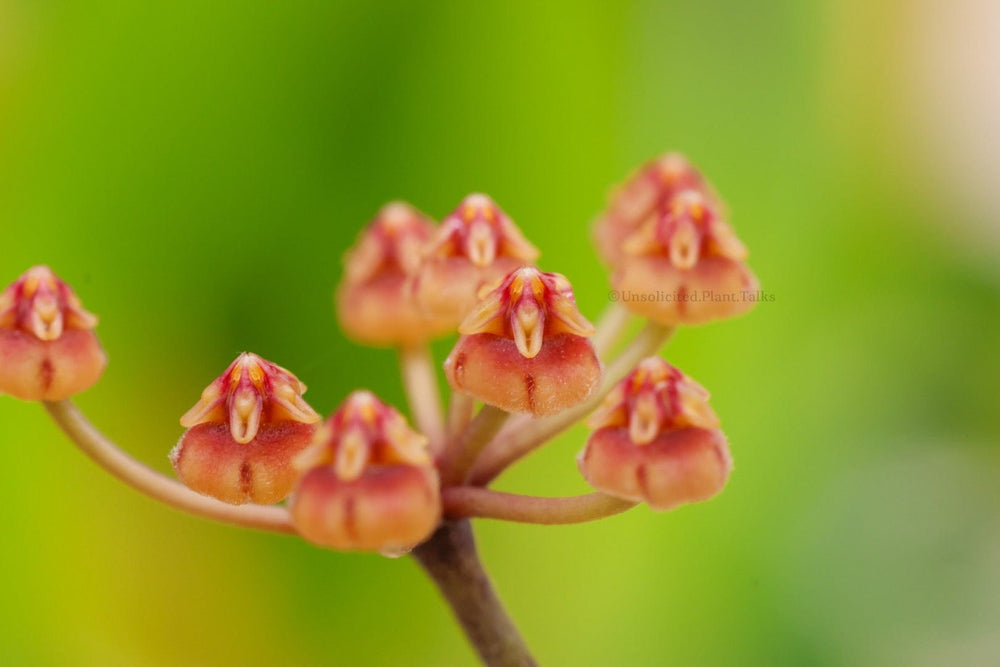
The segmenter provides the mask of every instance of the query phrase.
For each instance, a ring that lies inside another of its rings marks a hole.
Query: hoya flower
[[[312,446],[298,457],[295,464],[303,473],[290,504],[292,519],[299,533],[312,542],[335,549],[397,552],[409,549],[429,537],[440,521],[441,511],[438,476],[427,448],[427,439],[411,429],[402,415],[367,391],[353,392],[317,433]]]
[[[596,489],[621,498],[646,503],[655,510],[668,510],[685,503],[703,501],[719,493],[727,481],[732,465],[727,441],[719,428],[718,418],[707,404],[708,392],[700,385],[660,358],[650,357],[641,362],[628,376],[615,387],[588,422],[594,430],[577,460],[584,478]]]
[[[381,209],[375,218],[360,235],[356,244],[345,256],[345,274],[335,296],[338,318],[346,334],[364,344],[388,346],[422,342],[439,332],[447,331],[451,325],[441,326],[415,306],[408,281],[420,264],[422,248],[434,232],[434,226],[430,219],[405,202],[392,202]]]
[[[668,153],[645,164],[633,173],[613,194],[606,210],[594,225],[594,238],[600,255],[609,265],[616,266],[623,256],[622,245],[627,237],[661,212],[674,196],[685,190],[697,190],[711,199],[715,198],[714,192],[701,173],[680,153]]]
[[[188,428],[170,454],[170,459],[181,481],[193,490],[231,504],[255,503],[268,504],[279,502],[289,495],[297,476],[291,460],[309,445],[321,417],[301,398],[307,388],[292,373],[251,353],[243,353],[213,382],[204,390],[198,403],[181,418],[181,425]]]
[[[748,253],[709,198],[695,190],[687,190],[676,195],[658,217],[650,220],[628,238],[623,245],[625,255],[611,279],[625,306],[637,314],[666,325],[699,324],[745,313],[756,303],[759,283],[744,261]]]
[[[481,288],[494,282],[517,268],[535,262],[540,252],[527,241],[516,226],[491,198],[482,194],[473,194],[466,197],[456,210],[444,220],[425,250],[425,259],[415,279],[414,290],[418,303],[430,316],[449,322],[452,329],[460,323],[475,305]]]
[[[45,266],[37,266],[28,270],[0,294],[0,392],[25,400],[58,401],[82,392],[97,382],[105,367],[107,359],[93,330],[98,318],[86,311],[72,289]]]
[[[560,274],[544,273],[533,267],[524,267],[509,274],[485,294],[460,327],[461,336],[444,364],[448,380],[455,389],[509,412],[543,415],[553,414],[584,401],[597,387],[603,371],[589,338],[594,332],[594,327],[578,312],[570,283]]]

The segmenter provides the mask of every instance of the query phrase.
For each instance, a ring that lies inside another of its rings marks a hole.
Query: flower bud
[[[697,191],[689,190],[676,194],[660,216],[648,222],[626,239],[623,247],[625,254],[612,278],[615,288],[621,293],[624,305],[637,314],[666,325],[699,324],[745,313],[755,304],[759,283],[744,262],[747,252],[710,200]]]
[[[340,550],[392,551],[396,553],[413,547],[428,538],[440,522],[441,508],[438,477],[427,449],[427,439],[411,429],[402,415],[366,391],[353,392],[317,433],[312,445],[297,458],[296,465],[303,473],[290,504],[292,519],[298,531],[305,539],[320,545]]]
[[[511,273],[483,295],[479,303],[460,326],[461,337],[445,362],[446,377],[455,389],[509,412],[530,413],[536,416],[554,414],[583,401],[596,389],[602,374],[601,366],[589,338],[594,332],[594,327],[577,310],[570,282],[560,274],[544,273],[533,267],[525,267]]]
[[[715,414],[707,404],[708,391],[660,358],[650,357],[640,363],[633,372],[615,387],[587,424],[594,430],[578,458],[578,465],[584,477],[594,488],[611,495],[647,504],[655,510],[668,510],[682,504],[707,500],[721,491],[727,480],[732,466],[728,445]]]
[[[445,219],[425,250],[425,259],[415,279],[415,294],[419,305],[431,316],[449,322],[452,329],[458,325],[475,305],[481,288],[496,281],[515,269],[535,261],[539,254],[537,249],[529,243],[505,213],[485,194],[472,194],[465,198],[458,208]]]
[[[205,389],[199,402],[181,418],[181,425],[188,428],[170,454],[170,459],[181,481],[192,490],[231,504],[270,504],[279,502],[289,495],[298,475],[291,460],[309,445],[321,417],[301,398],[307,388],[292,373],[251,353],[242,353],[225,372]]]
[[[659,213],[675,195],[682,191],[692,189],[700,192],[713,201],[715,196],[711,187],[700,172],[680,153],[668,153],[645,164],[633,173],[613,194],[606,210],[594,226],[594,237],[600,255],[609,265],[616,266],[623,256],[622,246],[626,238]]]
[[[433,233],[434,227],[430,219],[405,202],[392,202],[381,209],[375,218],[360,235],[356,244],[345,256],[345,273],[336,295],[337,314],[344,331],[352,338],[364,344],[388,346],[420,342],[449,329],[450,325],[437,323],[416,307],[411,296],[409,280],[420,264],[422,249]]]
[[[82,392],[97,382],[105,367],[107,359],[93,330],[97,323],[97,318],[85,310],[71,288],[45,266],[37,266],[30,269],[0,294],[0,392],[25,400],[58,401]]]

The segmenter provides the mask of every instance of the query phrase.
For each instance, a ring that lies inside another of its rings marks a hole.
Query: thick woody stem
[[[429,540],[414,549],[412,553],[434,582],[450,606],[470,642],[487,667],[531,667],[537,664],[504,608],[479,560],[469,520],[445,522]]]
[[[442,495],[445,516],[452,518],[478,517],[525,523],[548,525],[557,525],[590,522],[621,513],[635,506],[637,502],[625,500],[597,492],[573,497],[538,497],[500,492],[478,487],[451,487],[443,490]]]
[[[64,432],[87,456],[115,477],[145,495],[185,512],[224,523],[250,528],[288,534],[296,534],[288,513],[283,507],[251,505],[233,506],[193,492],[178,482],[159,473],[130,457],[96,429],[70,400],[54,402],[43,402],[45,409]]]
[[[419,430],[429,439],[432,450],[439,452],[444,443],[445,435],[443,411],[434,361],[429,345],[424,344],[404,347],[399,350],[400,367],[405,391],[411,410],[412,416]]]
[[[510,420],[485,449],[475,465],[469,479],[473,485],[486,486],[510,465],[574,424],[598,407],[604,398],[616,384],[628,374],[639,361],[657,352],[673,334],[675,328],[649,322],[646,326],[621,354],[605,369],[601,384],[591,397],[579,405],[552,416],[534,420],[520,418]]]

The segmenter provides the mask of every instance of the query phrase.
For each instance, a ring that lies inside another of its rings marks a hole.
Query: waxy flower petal
[[[84,309],[72,289],[45,266],[35,266],[0,293],[0,391],[25,400],[61,400],[87,389],[99,379],[106,365],[106,357],[92,329],[97,325],[97,318]]]
[[[718,418],[707,404],[708,392],[700,385],[658,357],[651,357],[643,361],[609,393],[602,405],[587,422],[594,430],[578,460],[580,470],[590,484],[601,491],[631,500],[647,502],[653,509],[666,510],[684,503],[707,499],[720,491],[728,478],[732,464],[726,439],[719,429]]]
[[[422,260],[423,248],[434,232],[433,221],[404,202],[392,202],[381,209],[375,218],[360,235],[356,244],[344,257],[345,274],[335,296],[338,318],[346,333],[355,340],[369,345],[399,345],[421,342],[450,330],[452,325],[430,317],[414,304],[411,281]]]
[[[252,503],[265,505],[280,502],[289,495],[299,476],[291,461],[311,444],[317,425],[291,421],[284,421],[262,426],[254,439],[244,445],[233,440],[228,424],[212,422],[199,424],[186,431],[168,457],[180,480],[192,490],[233,505]]]
[[[251,502],[266,504],[278,502],[289,494],[298,476],[291,461],[310,444],[321,417],[301,398],[307,388],[291,372],[251,353],[243,353],[212,383],[202,392],[201,399],[181,419],[181,424],[189,428],[169,456],[181,481],[194,490],[232,504]]]
[[[290,510],[295,527],[302,537],[320,546],[343,551],[368,551],[398,554],[409,550],[429,538],[440,522],[441,505],[437,472],[431,467],[394,465],[373,467],[354,480],[345,480],[331,467],[316,467],[304,473],[291,500]]]
[[[532,413],[536,415],[553,414],[585,400],[599,384],[601,367],[588,337],[594,333],[594,328],[577,310],[569,282],[560,274],[544,273],[533,267],[525,267],[511,273],[483,295],[479,302],[459,328],[461,337],[445,363],[446,376],[454,388],[510,412]]]
[[[531,263],[537,259],[539,252],[524,236],[504,212],[486,195],[474,194],[468,196],[457,209],[444,220],[424,251],[425,259],[415,278],[414,289],[418,303],[429,315],[451,323],[453,328],[461,322],[477,301],[479,290],[517,268]]]
[[[291,502],[292,518],[300,535],[315,543],[339,550],[395,551],[409,549],[428,537],[438,525],[441,512],[438,476],[427,448],[427,438],[412,430],[402,415],[366,390],[352,393],[316,434],[312,445],[297,458],[295,464],[303,474]]]
[[[722,491],[732,469],[732,462],[725,436],[717,429],[685,428],[662,432],[647,444],[638,447],[625,429],[609,427],[594,432],[578,458],[578,465],[587,482],[597,490],[624,499],[647,503],[653,510],[666,511],[683,504],[707,500]]]
[[[647,222],[657,216],[676,194],[686,190],[696,190],[710,199],[715,200],[714,192],[701,173],[680,153],[668,153],[647,163],[634,172],[614,193],[607,209],[595,224],[594,235],[598,251],[608,264],[615,265],[622,259],[625,239]]]
[[[759,284],[744,262],[747,250],[723,220],[713,202],[698,191],[688,190],[674,196],[659,216],[650,220],[625,240],[622,247],[625,254],[613,276],[612,281],[624,305],[637,314],[666,325],[697,324],[745,313],[758,301]]]

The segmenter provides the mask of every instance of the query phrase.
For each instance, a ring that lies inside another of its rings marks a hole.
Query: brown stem
[[[622,499],[597,492],[577,496],[563,497],[541,497],[501,492],[479,487],[452,487],[443,490],[442,495],[445,516],[453,518],[477,517],[545,525],[556,525],[580,523],[597,520],[621,513],[635,506],[636,502]]]
[[[412,553],[435,583],[461,625],[466,635],[485,665],[489,667],[529,667],[537,664],[504,608],[479,560],[470,523],[465,520],[444,523],[430,539],[416,548]]]

